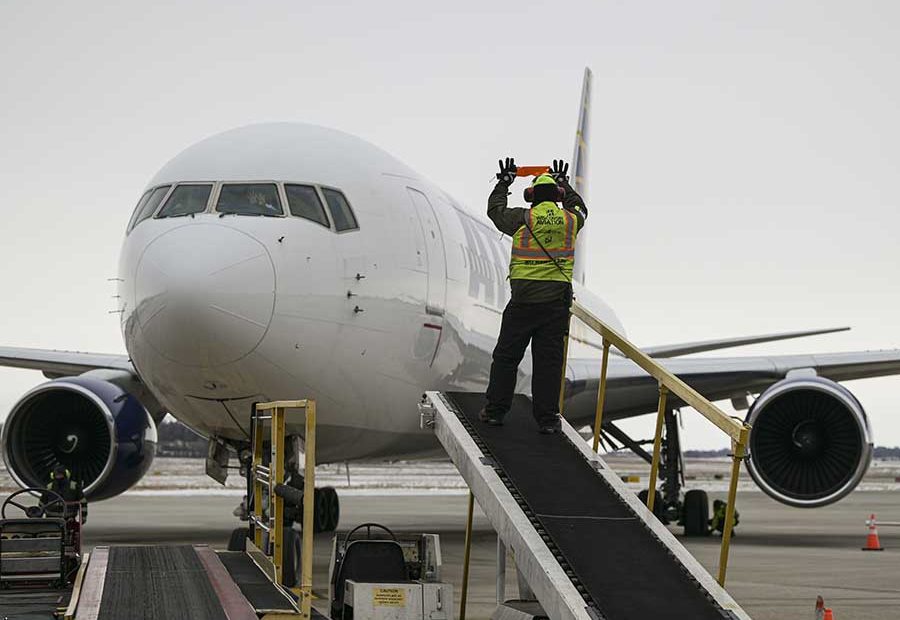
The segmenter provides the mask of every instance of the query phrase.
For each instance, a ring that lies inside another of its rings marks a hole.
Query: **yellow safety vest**
[[[575,216],[551,201],[546,201],[533,206],[527,214],[528,225],[522,225],[513,236],[509,274],[509,279],[537,280],[571,282],[574,264],[575,244],[577,233],[577,221]]]

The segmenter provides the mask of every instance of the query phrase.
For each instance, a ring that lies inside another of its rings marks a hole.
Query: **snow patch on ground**
[[[388,463],[358,463],[321,465],[316,469],[316,487],[332,486],[343,495],[371,496],[384,495],[464,495],[467,491],[466,484],[450,461],[399,461]],[[138,495],[215,495],[240,497],[245,491],[245,482],[237,473],[230,475],[224,487],[205,475],[203,459],[181,458],[156,458],[148,474],[128,493]],[[726,458],[706,458],[702,459],[685,459],[686,487],[716,492],[726,492],[730,473],[730,460]],[[900,491],[900,461],[874,461],[859,489],[869,491]],[[640,482],[628,482],[628,486],[637,492],[646,486],[649,475],[649,466],[637,457],[614,454],[604,456],[608,465],[621,476],[637,476]],[[5,468],[0,465],[0,492],[7,493],[17,488]],[[738,490],[745,491],[759,491],[743,467]]]

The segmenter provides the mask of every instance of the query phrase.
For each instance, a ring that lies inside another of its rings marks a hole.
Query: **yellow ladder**
[[[303,409],[305,416],[304,452],[305,456],[304,475],[301,580],[299,588],[293,590],[300,600],[301,618],[309,620],[311,615],[313,551],[313,515],[314,505],[316,408],[314,400],[283,400],[256,404],[251,419],[252,454],[250,475],[253,498],[253,511],[249,517],[253,530],[252,540],[248,541],[248,553],[280,588],[283,570],[284,518],[284,500],[279,491],[279,486],[285,483],[285,423],[287,410]],[[269,426],[270,447],[268,465],[264,465],[265,425]]]

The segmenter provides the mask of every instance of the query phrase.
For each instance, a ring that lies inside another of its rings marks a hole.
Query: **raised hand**
[[[554,160],[550,170],[550,173],[557,182],[557,183],[566,182],[569,180],[568,174],[569,164],[560,159],[561,160]]]
[[[504,160],[498,160],[500,171],[496,174],[497,180],[510,184],[516,179],[517,167],[514,161],[514,158],[508,157]]]

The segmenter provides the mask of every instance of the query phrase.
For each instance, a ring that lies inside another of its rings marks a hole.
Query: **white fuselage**
[[[166,409],[197,431],[231,440],[247,440],[250,406],[255,401],[289,398],[315,398],[318,406],[318,452],[321,462],[422,454],[437,448],[431,433],[420,430],[416,404],[425,389],[483,391],[487,383],[492,351],[509,291],[506,279],[509,243],[480,212],[470,211],[386,153],[348,134],[308,125],[273,124],[247,127],[220,134],[191,147],[164,167],[149,186],[205,181],[215,183],[206,212],[190,216],[142,221],[124,240],[120,264],[122,327],[127,349],[142,380]],[[249,181],[304,184],[341,190],[353,208],[360,228],[341,232],[296,216],[270,217],[222,215],[214,210],[221,183]],[[614,325],[619,324],[608,308],[582,289],[578,296]],[[519,390],[530,393],[530,359],[527,355],[520,374]],[[578,341],[592,342],[586,335],[572,332]]]

